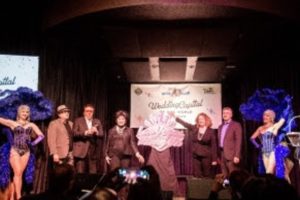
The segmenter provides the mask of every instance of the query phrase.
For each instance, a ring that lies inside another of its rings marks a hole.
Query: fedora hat
[[[60,112],[66,111],[70,112],[70,109],[65,105],[61,105],[57,107],[57,113],[62,113]]]

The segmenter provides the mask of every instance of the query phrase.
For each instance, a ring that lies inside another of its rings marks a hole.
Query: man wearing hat
[[[57,107],[57,112],[58,118],[50,122],[48,129],[47,139],[50,153],[50,165],[57,164],[66,163],[72,165],[74,164],[74,161],[72,153],[73,146],[72,133],[72,128],[73,124],[69,119],[70,113],[70,109],[65,105],[61,105]]]

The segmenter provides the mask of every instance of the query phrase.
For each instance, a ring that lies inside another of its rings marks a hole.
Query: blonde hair
[[[205,126],[210,128],[212,125],[212,121],[210,117],[205,113],[201,112],[203,113],[199,113],[197,116],[195,122],[196,120],[197,127],[198,125],[198,118],[201,116],[203,116],[205,120]]]
[[[268,114],[270,117],[273,123],[275,121],[276,115],[274,111],[270,109],[268,109],[264,111],[264,114]]]
[[[29,123],[30,119],[30,107],[26,105],[20,105],[17,110],[17,115],[16,119],[19,120],[20,119],[20,115],[21,111],[26,109],[27,111],[28,109],[29,114],[27,120]]]

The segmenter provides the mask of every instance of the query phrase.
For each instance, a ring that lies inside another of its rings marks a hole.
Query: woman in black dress
[[[192,160],[193,168],[193,175],[196,177],[212,177],[212,166],[217,166],[217,146],[216,135],[215,131],[211,128],[212,124],[210,117],[204,113],[199,113],[195,121],[197,121],[195,125],[190,124],[177,117],[176,116],[176,121],[188,129],[189,137],[192,144],[192,150],[193,162]]]
[[[139,152],[136,144],[135,137],[133,129],[127,127],[128,117],[127,112],[123,111],[118,111],[115,115],[115,119],[116,125],[112,128],[109,131],[106,148],[106,155],[105,159],[107,163],[110,167],[110,170],[113,170],[119,167],[126,168],[130,166],[132,155],[134,155],[138,159],[140,163],[144,163],[144,158]]]

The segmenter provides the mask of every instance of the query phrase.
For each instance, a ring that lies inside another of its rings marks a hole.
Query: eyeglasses
[[[94,110],[85,110],[85,112],[94,112]]]

